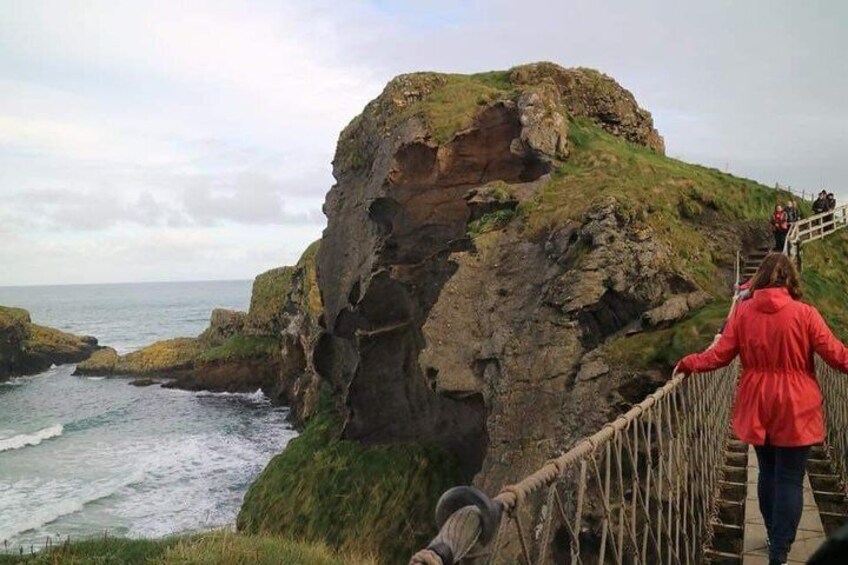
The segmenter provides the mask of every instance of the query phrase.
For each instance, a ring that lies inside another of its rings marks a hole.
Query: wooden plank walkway
[[[757,460],[753,447],[749,447],[747,497],[745,505],[744,549],[743,558],[743,565],[767,565],[768,561],[765,526],[759,510],[757,491],[757,477],[758,469]],[[808,476],[804,477],[804,502],[803,511],[797,535],[788,559],[788,564],[803,564],[826,539],[823,527]]]

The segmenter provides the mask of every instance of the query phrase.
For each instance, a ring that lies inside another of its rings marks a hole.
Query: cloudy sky
[[[697,4],[672,1],[373,1],[191,1],[0,0],[0,285],[250,278],[262,270],[293,262],[325,226],[320,204],[333,182],[330,163],[339,131],[395,74],[418,70],[477,72],[540,60],[600,69],[618,79],[652,113],[671,155],[767,182],[815,190],[824,185],[848,199],[848,40],[842,30],[848,19],[848,4],[840,1],[710,1]]]

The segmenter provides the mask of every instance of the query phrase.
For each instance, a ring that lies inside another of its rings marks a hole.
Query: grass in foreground
[[[286,538],[267,535],[245,535],[226,532],[211,532],[182,537],[174,537],[157,540],[117,538],[98,538],[73,543],[40,552],[34,555],[0,555],[0,565],[159,565],[302,565],[371,565],[376,563],[373,559],[334,552],[323,544],[294,541]]]
[[[379,556],[382,563],[404,563],[413,552],[436,533],[433,516],[436,501],[446,489],[463,482],[457,459],[442,448],[413,444],[369,445],[339,439],[340,423],[325,404],[324,408],[309,421],[302,435],[290,442],[284,451],[273,459],[249,489],[238,518],[238,529],[246,533],[273,533],[297,539],[324,542],[340,551]]]

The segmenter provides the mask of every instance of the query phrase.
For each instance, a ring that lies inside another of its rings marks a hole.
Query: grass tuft
[[[483,234],[505,227],[516,215],[516,211],[512,209],[502,209],[483,215],[481,218],[470,223],[468,229],[468,236],[473,239],[478,237]]]

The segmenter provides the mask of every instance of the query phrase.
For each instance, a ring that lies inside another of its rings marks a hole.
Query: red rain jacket
[[[781,232],[788,231],[789,228],[788,219],[785,211],[781,211],[774,213],[771,219],[771,228],[772,232]]]
[[[738,304],[720,340],[709,350],[685,357],[679,364],[679,370],[688,373],[709,371],[727,365],[739,354],[741,358],[742,372],[737,388],[732,420],[734,430],[741,440],[753,445],[804,446],[824,441],[824,429],[821,392],[815,376],[814,353],[818,353],[830,366],[848,373],[848,348],[835,338],[819,313],[814,307],[793,299],[786,288],[768,288],[755,291],[752,298]]]

